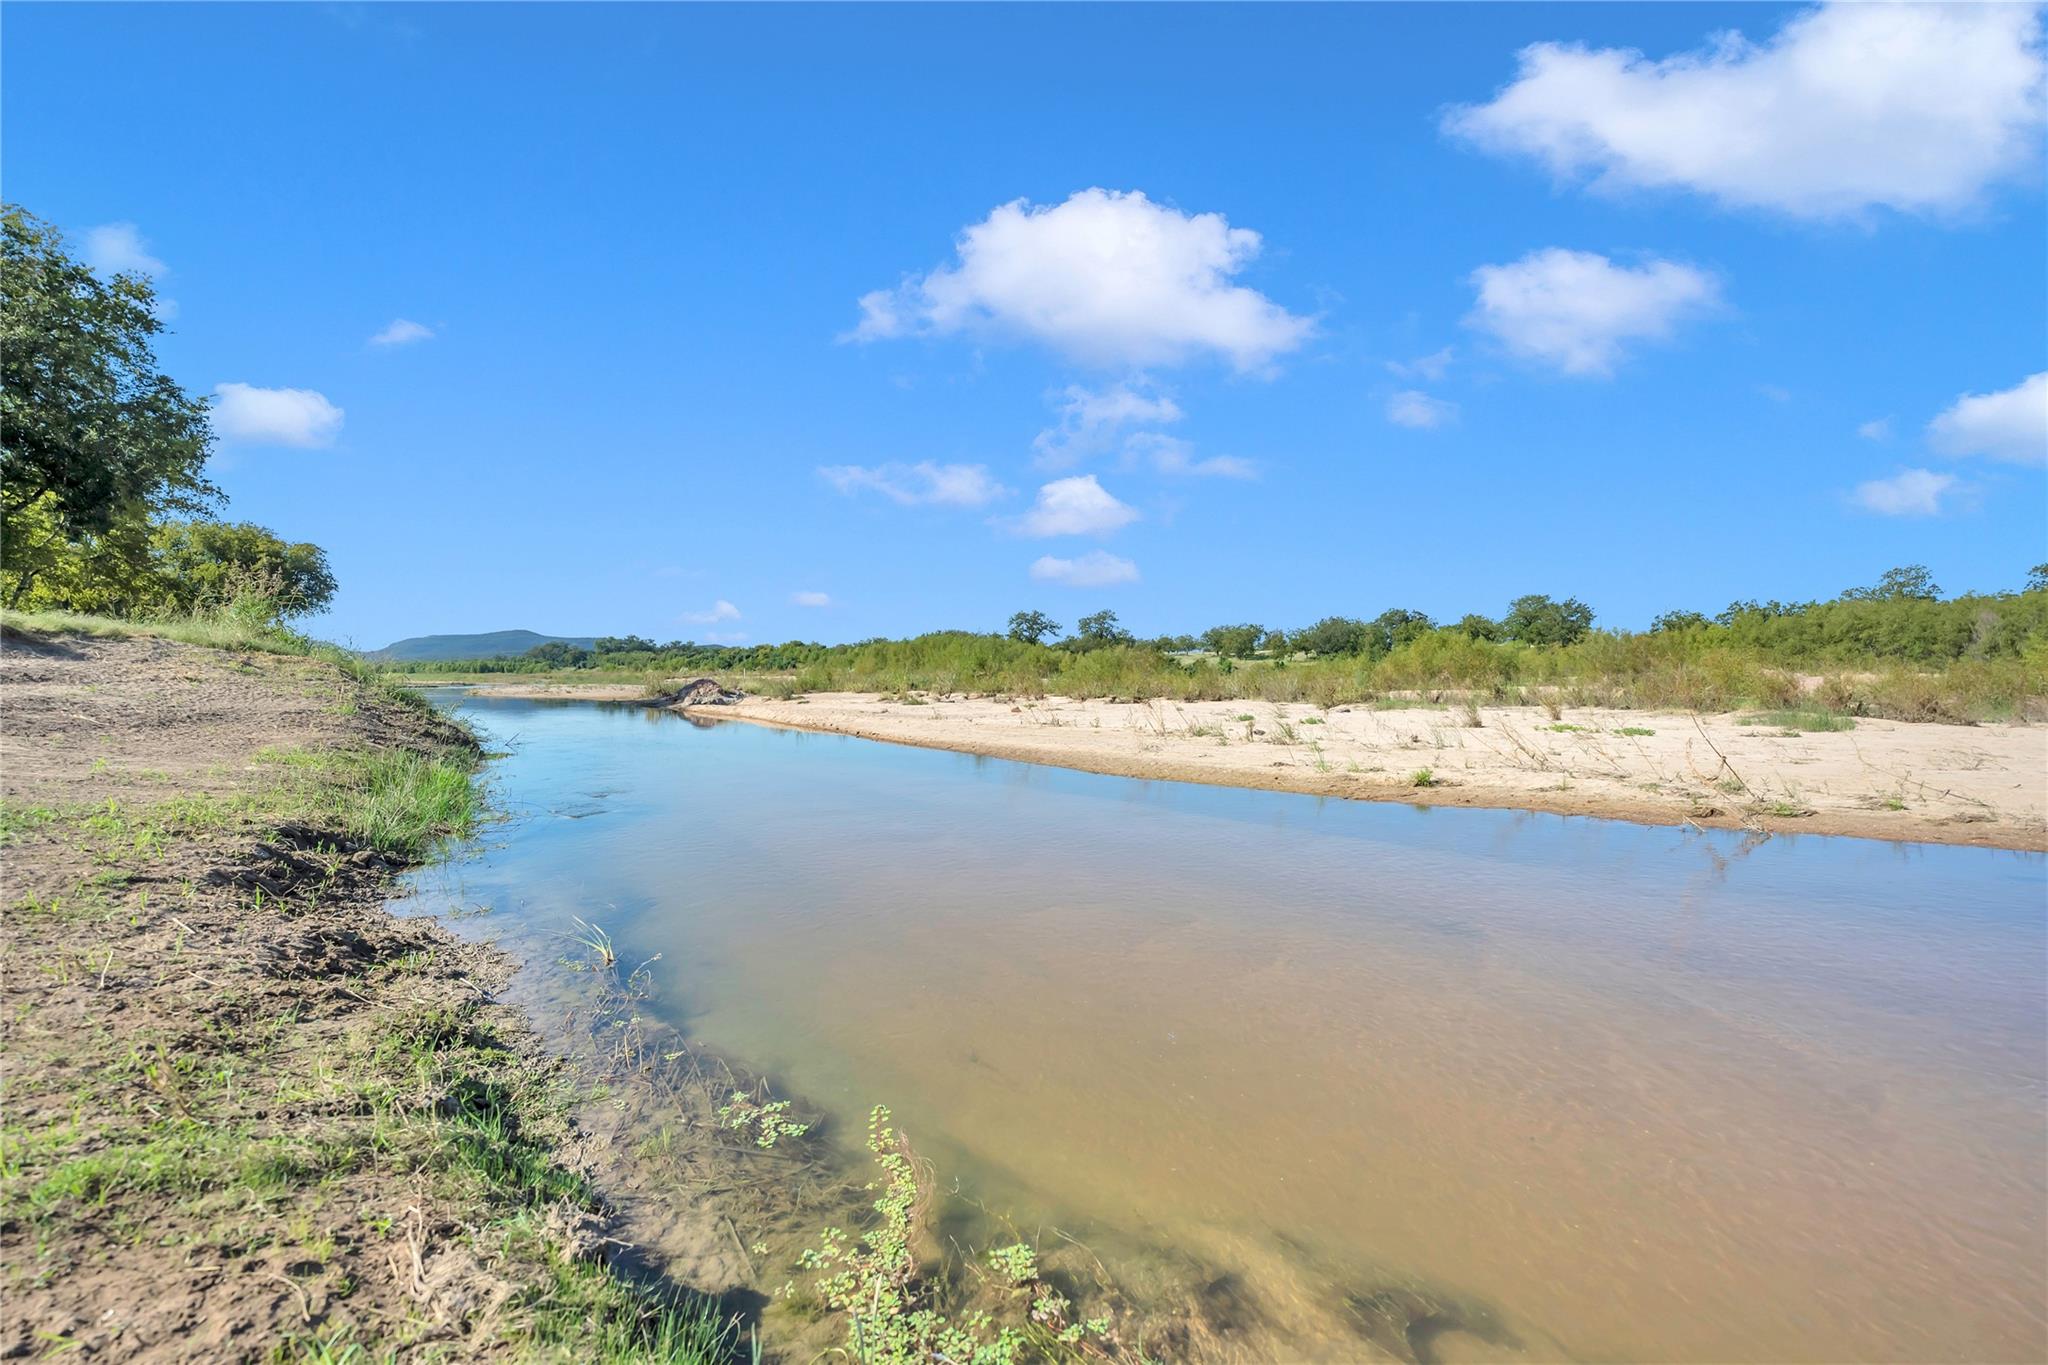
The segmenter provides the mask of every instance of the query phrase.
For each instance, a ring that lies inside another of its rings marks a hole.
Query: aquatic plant
[[[733,1091],[727,1104],[721,1106],[715,1111],[720,1127],[730,1131],[745,1133],[751,1132],[756,1146],[765,1149],[774,1148],[780,1139],[800,1137],[809,1132],[811,1124],[791,1121],[786,1117],[792,1103],[785,1099],[761,1104],[743,1091]]]
[[[1034,1250],[1022,1242],[994,1249],[986,1255],[1006,1294],[1029,1303],[1024,1323],[998,1325],[992,1312],[977,1308],[952,1319],[933,1305],[934,1287],[921,1279],[913,1243],[930,1194],[906,1139],[891,1125],[891,1110],[877,1105],[869,1115],[867,1145],[882,1172],[873,1206],[880,1220],[856,1239],[836,1226],[821,1231],[818,1245],[801,1253],[798,1264],[819,1274],[815,1289],[828,1306],[846,1315],[848,1354],[865,1365],[923,1365],[936,1361],[960,1365],[1005,1365],[1047,1354],[1106,1354],[1097,1343],[1114,1344],[1112,1326],[1106,1317],[1070,1322],[1071,1303],[1041,1277]]]

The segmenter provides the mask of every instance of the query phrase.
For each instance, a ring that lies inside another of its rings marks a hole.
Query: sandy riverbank
[[[1739,714],[1714,716],[1566,707],[1556,720],[1541,708],[1482,707],[1475,718],[1461,706],[1317,708],[1302,704],[936,697],[910,702],[869,694],[824,693],[784,700],[755,697],[704,714],[1134,777],[1212,783],[1360,799],[1532,810],[1660,823],[1842,835],[2048,851],[2048,727],[1998,724],[1953,726],[1864,719],[1843,732],[1795,732]],[[508,683],[480,687],[489,695],[640,701],[644,687]]]
[[[918,705],[862,694],[816,694],[787,701],[753,697],[716,715],[1122,775],[1438,805],[1512,808],[1633,820],[2048,850],[2048,728],[2016,725],[1950,726],[1861,719],[1846,732],[1798,732],[1732,715],[1714,716],[1566,708],[1557,721],[1540,708],[1480,708],[1475,719],[1461,706],[1387,710],[1247,702],[937,699]]]

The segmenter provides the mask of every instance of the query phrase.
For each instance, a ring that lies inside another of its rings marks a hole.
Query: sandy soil
[[[734,707],[702,708],[704,714],[1116,774],[1433,805],[1516,808],[1626,820],[2048,850],[2048,727],[2009,725],[1954,726],[1861,719],[1848,731],[1808,733],[1721,716],[1566,708],[1557,721],[1540,708],[1480,708],[1476,726],[1462,706],[1382,709],[1245,702],[1144,702],[938,698],[909,703],[868,694],[816,694],[788,700],[751,697]]]

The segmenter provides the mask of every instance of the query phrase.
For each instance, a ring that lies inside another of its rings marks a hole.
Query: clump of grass
[[[1409,786],[1416,788],[1427,788],[1436,786],[1440,783],[1430,768],[1422,768],[1414,771],[1409,777]]]
[[[1742,717],[1744,724],[1796,732],[1840,732],[1854,729],[1855,721],[1851,718],[1819,710],[1803,709],[1785,709],[1758,713]]]
[[[1590,727],[1572,723],[1558,722],[1536,728],[1557,733],[1574,733],[1587,731]]]
[[[1614,734],[1625,737],[1645,737],[1652,736],[1656,733],[1654,729],[1637,726],[1623,726],[1613,731]]]

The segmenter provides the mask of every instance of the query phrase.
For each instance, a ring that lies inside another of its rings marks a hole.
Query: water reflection
[[[1510,1354],[1682,1359],[2041,1358],[2048,1072],[2043,860],[2039,856],[1819,838],[1757,839],[1536,814],[1418,809],[1119,779],[740,724],[684,724],[645,709],[470,700],[463,705],[511,753],[495,780],[517,821],[460,874],[465,894],[539,926],[599,915],[633,959],[663,954],[664,1008],[692,1034],[847,1117],[885,1099],[940,1167],[1015,1221],[1084,1239],[1131,1283],[1194,1284],[1207,1322],[1285,1323],[1265,1353],[1338,1358],[1369,1348],[1410,1360]],[[1163,1269],[1177,1256],[1202,1269],[1192,1282]]]

